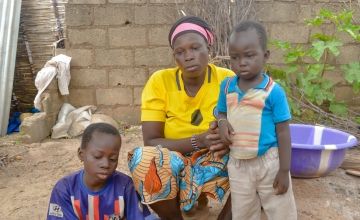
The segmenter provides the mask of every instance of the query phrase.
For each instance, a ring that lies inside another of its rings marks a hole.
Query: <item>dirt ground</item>
[[[45,219],[46,215],[48,202],[51,190],[54,185],[59,178],[83,167],[75,154],[80,143],[80,139],[68,139],[54,140],[48,139],[40,143],[28,145],[24,145],[18,141],[18,135],[10,135],[0,139],[0,219]],[[327,219],[340,220],[360,220],[360,178],[348,175],[342,169],[338,169],[326,177],[310,179],[293,179],[293,185],[298,211],[299,220],[323,220]],[[126,165],[127,152],[134,147],[142,144],[142,138],[139,126],[134,126],[122,133],[123,137],[123,143],[118,168],[121,171],[128,174],[128,169]],[[215,219],[222,205],[216,202],[210,202],[210,216],[209,220]]]

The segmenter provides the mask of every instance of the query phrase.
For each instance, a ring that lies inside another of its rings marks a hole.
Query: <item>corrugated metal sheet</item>
[[[9,115],[12,89],[13,85],[14,71],[16,59],[16,55],[17,43],[19,27],[21,7],[21,0],[0,0],[0,8],[1,12],[0,17],[0,136],[4,136],[6,134],[7,130]]]

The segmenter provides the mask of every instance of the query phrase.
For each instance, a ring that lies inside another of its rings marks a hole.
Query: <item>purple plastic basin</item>
[[[342,164],[345,155],[346,149],[357,145],[357,140],[353,135],[331,128],[319,126],[300,124],[290,124],[290,130],[292,142],[292,150],[291,173],[292,176],[297,177],[308,178],[324,176],[337,168]]]

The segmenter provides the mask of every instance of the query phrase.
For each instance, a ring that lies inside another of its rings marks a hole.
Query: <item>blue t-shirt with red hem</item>
[[[132,179],[128,176],[120,172],[115,171],[112,176],[108,179],[106,184],[100,191],[94,192],[88,189],[83,182],[83,177],[84,171],[80,170],[68,176],[64,177],[57,182],[52,191],[47,216],[47,220],[72,219],[76,219],[85,220],[90,219],[97,220],[134,219],[138,220],[145,219],[154,219],[147,207],[140,202],[138,195],[135,190]]]

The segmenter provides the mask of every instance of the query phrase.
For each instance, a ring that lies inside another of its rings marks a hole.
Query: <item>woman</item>
[[[231,71],[208,63],[210,47],[214,40],[214,35],[206,22],[197,17],[188,16],[180,19],[172,27],[169,34],[169,41],[177,67],[158,71],[153,74],[148,81],[142,93],[142,112],[141,117],[144,142],[145,146],[158,146],[137,148],[129,154],[129,169],[132,174],[135,186],[141,197],[143,203],[148,204],[158,214],[161,219],[182,219],[180,209],[186,212],[191,210],[199,198],[205,198],[199,195],[205,195],[213,199],[222,200],[229,187],[226,166],[228,155],[223,156],[226,152],[226,147],[221,141],[214,125],[209,126],[211,122],[215,120],[217,99],[219,92],[219,85],[225,77],[234,75]]]

